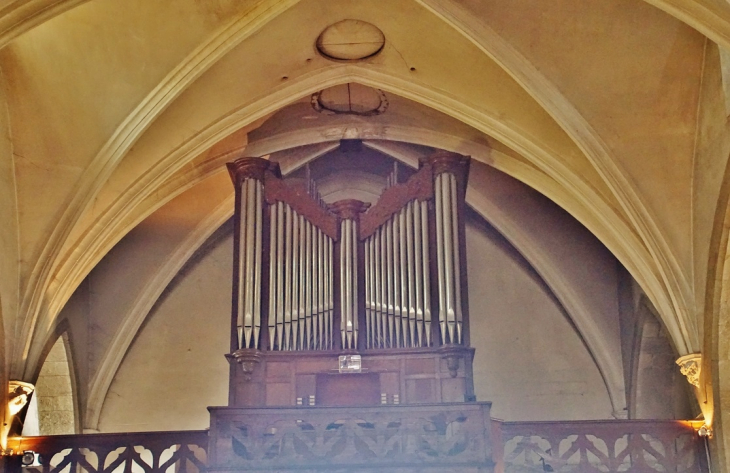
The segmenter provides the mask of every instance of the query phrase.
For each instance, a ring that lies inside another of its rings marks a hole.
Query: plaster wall
[[[228,231],[222,239],[213,238],[188,264],[170,284],[151,312],[125,357],[108,392],[99,421],[99,430],[104,432],[204,429],[209,425],[208,405],[227,405],[228,391],[228,364],[224,356],[229,346],[232,234],[227,225]]]
[[[488,226],[469,224],[467,230],[468,271],[470,295],[471,339],[476,351],[474,366],[475,389],[478,399],[493,401],[492,416],[506,420],[561,420],[610,418],[613,410],[604,382],[594,362],[580,337],[572,326],[562,308],[541,279],[506,241]]]
[[[642,419],[690,419],[696,417],[697,413],[693,413],[690,403],[691,395],[691,388],[675,365],[676,354],[669,343],[661,323],[643,306],[640,310],[641,337],[637,347],[639,352],[634,359],[636,375],[633,388],[632,399],[631,418]]]

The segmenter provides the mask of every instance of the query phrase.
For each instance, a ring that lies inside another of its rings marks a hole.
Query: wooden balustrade
[[[410,472],[420,471],[477,472],[493,472],[489,411],[490,403],[463,403],[408,406],[318,408],[254,409],[211,408],[211,438],[208,472],[247,471],[367,471]]]
[[[193,473],[204,471],[207,459],[208,431],[196,431],[148,432],[135,433],[68,435],[33,437],[10,439],[8,446],[17,452],[31,450],[41,455],[41,466],[37,467],[22,468],[25,473],[92,473],[131,472],[160,473],[166,472]]]
[[[495,459],[504,473],[534,471],[577,472],[583,473],[602,472],[606,473],[621,472],[643,473],[648,472],[668,472],[683,473],[708,471],[704,441],[697,434],[691,422],[652,420],[619,420],[611,421],[533,422],[493,422],[495,436],[501,437],[504,448],[500,450],[502,456]]]
[[[48,436],[12,439],[9,446],[17,452],[32,450],[42,455],[43,465],[24,469],[30,473],[82,472],[99,473],[142,471],[149,473],[213,471],[231,469],[252,471],[275,470],[319,471],[327,468],[374,469],[381,471],[421,471],[440,468],[444,471],[493,471],[504,473],[542,471],[591,473],[596,472],[668,472],[683,473],[708,471],[704,441],[696,434],[691,422],[673,421],[620,421],[500,422],[489,419],[489,404],[467,403],[412,406],[393,406],[351,409],[347,408],[228,409],[212,408],[212,436],[205,431],[158,432]],[[209,438],[214,440],[207,455]]]

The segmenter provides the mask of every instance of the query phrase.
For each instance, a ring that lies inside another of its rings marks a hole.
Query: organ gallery
[[[386,188],[374,205],[351,199],[324,204],[312,179],[290,185],[281,175],[278,164],[258,158],[243,158],[227,165],[236,189],[236,199],[231,337],[229,407],[211,409],[210,471],[300,466],[315,470],[320,467],[372,468],[376,465],[405,472],[424,466],[449,471],[492,471],[489,403],[475,403],[472,369],[474,350],[470,348],[464,240],[465,191],[469,172],[469,158],[454,153],[438,152],[420,162],[418,168],[401,177],[395,161]]]

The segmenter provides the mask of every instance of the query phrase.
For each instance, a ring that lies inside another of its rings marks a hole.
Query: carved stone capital
[[[681,373],[685,376],[690,384],[698,388],[700,384],[701,360],[701,353],[695,353],[693,354],[685,355],[676,360],[677,365],[679,365]]]
[[[278,163],[273,162],[263,158],[250,157],[240,158],[226,165],[230,176],[237,189],[243,181],[249,178],[263,181],[267,170],[277,175],[280,176],[280,171]]]
[[[254,349],[239,349],[230,354],[225,355],[229,362],[234,361],[240,365],[243,373],[243,377],[245,381],[251,381],[253,373],[258,365],[261,361],[262,357],[261,351]]]
[[[359,221],[360,215],[366,211],[369,208],[370,204],[354,199],[344,199],[346,200],[341,200],[329,205],[329,210],[338,216],[341,220],[352,220]]]
[[[8,411],[11,416],[17,415],[26,405],[31,394],[34,392],[35,388],[32,384],[26,382],[10,380],[8,384],[9,388],[8,405]]]

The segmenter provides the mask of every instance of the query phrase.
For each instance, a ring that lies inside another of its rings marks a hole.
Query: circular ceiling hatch
[[[385,37],[381,30],[369,23],[363,21],[351,19],[346,19],[328,26],[318,37],[316,45],[319,52],[326,57],[337,60],[350,61],[365,59],[374,55],[381,51],[385,42]]]
[[[376,89],[355,83],[349,83],[331,87],[312,94],[311,103],[313,108],[320,113],[343,114],[366,116],[380,115],[387,110],[389,104],[387,98],[382,90]]]

